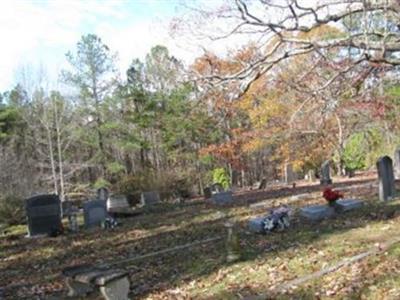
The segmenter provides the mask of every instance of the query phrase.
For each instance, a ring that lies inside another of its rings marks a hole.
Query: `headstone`
[[[382,201],[386,201],[390,199],[395,197],[395,185],[392,159],[388,156],[384,156],[378,159],[377,165],[379,182],[379,199]]]
[[[394,161],[395,177],[396,179],[400,179],[400,147],[398,147],[395,151],[394,157]]]
[[[265,217],[258,217],[250,220],[248,224],[249,230],[256,233],[263,233],[264,231],[264,221]]]
[[[85,227],[88,228],[99,226],[101,226],[106,219],[107,217],[106,202],[101,200],[90,200],[92,201],[88,201],[83,204],[84,220]]]
[[[97,199],[100,200],[104,201],[105,203],[108,200],[109,196],[109,192],[107,188],[103,187],[102,187],[97,190]]]
[[[330,161],[328,160],[326,160],[321,166],[320,183],[321,185],[332,184],[332,181],[330,175]]]
[[[204,195],[205,199],[210,199],[212,195],[212,191],[210,187],[205,187],[203,190]]]
[[[257,188],[257,189],[262,190],[266,188],[267,181],[266,178],[263,178],[260,182]]]
[[[316,176],[315,175],[315,171],[313,170],[309,170],[307,176],[310,183],[311,181],[311,183],[315,181]]]
[[[25,203],[26,213],[28,224],[28,232],[29,236],[33,236],[43,234],[50,234],[55,232],[59,232],[62,230],[61,215],[61,204],[58,195],[39,195],[27,199]]]
[[[297,175],[294,171],[293,169],[293,165],[289,163],[286,163],[284,167],[284,179],[285,183],[289,184],[296,180],[297,180]]]
[[[344,212],[352,210],[357,209],[363,206],[364,202],[359,200],[353,199],[339,199],[341,200],[337,200],[335,204],[337,210],[341,212]]]
[[[233,223],[229,221],[225,223],[225,227],[227,228],[227,235],[226,246],[227,254],[226,258],[228,263],[234,262],[240,259],[241,257],[241,250],[240,252],[241,247],[240,245],[239,238],[235,230],[235,227]]]
[[[107,203],[107,211],[110,212],[115,212],[120,211],[124,209],[129,209],[130,207],[129,203],[126,196],[122,195],[116,195],[109,197],[106,203]]]
[[[158,192],[156,191],[150,191],[148,192],[143,192],[141,195],[141,205],[143,206],[148,205],[152,205],[160,202],[160,197]]]
[[[233,199],[232,191],[223,191],[225,192],[214,193],[211,198],[214,203],[220,205],[232,203]]]
[[[316,206],[311,206],[305,207],[300,209],[300,214],[305,218],[312,221],[316,221],[331,217],[334,213],[335,212],[334,208],[326,205],[314,205]]]

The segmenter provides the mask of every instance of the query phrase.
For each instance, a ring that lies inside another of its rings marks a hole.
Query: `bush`
[[[356,133],[351,136],[348,140],[344,149],[343,156],[342,158],[346,169],[351,172],[357,170],[363,169],[365,167],[367,147],[367,142],[363,133]]]
[[[24,200],[18,197],[10,195],[5,195],[7,196],[0,197],[0,222],[9,225],[14,225],[21,224],[25,222],[25,217]]]
[[[213,183],[219,183],[225,190],[229,188],[230,184],[230,179],[227,173],[224,168],[217,168],[213,170]]]

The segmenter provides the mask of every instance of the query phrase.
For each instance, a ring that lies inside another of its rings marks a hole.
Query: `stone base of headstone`
[[[68,297],[81,297],[85,296],[90,293],[93,292],[93,289],[91,285],[89,284],[76,281],[71,278],[67,278],[66,280],[66,284],[68,288]]]
[[[335,206],[336,210],[340,212],[344,212],[352,210],[357,209],[363,206],[363,201],[354,199],[342,199],[336,201]]]
[[[256,233],[263,233],[264,231],[264,217],[256,217],[258,218],[254,218],[249,221],[248,226],[249,230]]]
[[[321,185],[328,185],[332,184],[332,180],[330,179],[321,179],[320,182]]]
[[[316,206],[311,206],[305,207],[300,209],[300,212],[301,216],[311,221],[318,221],[333,216],[335,212],[335,210],[333,207],[325,205],[314,205]]]
[[[212,198],[213,203],[220,205],[228,204],[232,203],[233,199],[233,196],[232,191],[224,191],[226,192],[221,192],[213,194],[212,195],[211,200]]]
[[[107,300],[124,300],[128,299],[129,288],[130,284],[127,275],[129,274],[123,270],[115,269],[103,269],[92,267],[89,265],[84,265],[80,266],[75,266],[64,269],[63,273],[66,277],[66,283],[69,289],[68,296],[77,298],[78,297],[83,297],[92,292],[98,288],[103,296]]]

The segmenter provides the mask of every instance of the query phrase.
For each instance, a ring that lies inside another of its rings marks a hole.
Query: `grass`
[[[367,250],[372,246],[397,236],[400,223],[400,201],[393,201],[387,204],[377,202],[376,196],[368,190],[358,189],[355,195],[367,200],[366,205],[358,211],[345,213],[316,224],[306,223],[294,216],[291,228],[283,233],[260,235],[247,233],[247,220],[253,216],[265,213],[266,208],[255,210],[246,204],[230,207],[220,208],[203,202],[189,203],[182,205],[161,204],[133,218],[122,219],[123,226],[112,230],[83,231],[54,238],[26,239],[26,226],[10,227],[0,238],[0,286],[7,287],[17,286],[21,288],[7,289],[7,299],[31,299],[39,296],[65,293],[66,289],[61,273],[64,267],[81,263],[106,263],[132,256],[136,256],[210,237],[225,235],[224,222],[229,218],[237,223],[242,252],[242,261],[230,264],[225,261],[225,244],[221,241],[138,261],[130,265],[121,265],[129,270],[132,281],[132,299],[175,299],[180,297],[198,299],[235,299],[266,292],[287,281],[319,270],[343,259]],[[273,296],[278,299],[314,299],[319,298],[358,299],[362,296],[366,299],[396,299],[400,278],[400,263],[391,263],[399,258],[400,246],[395,245],[383,255],[371,257],[292,290]],[[271,198],[270,207],[287,202],[295,210],[304,205],[323,202],[319,198],[290,202],[290,196]]]

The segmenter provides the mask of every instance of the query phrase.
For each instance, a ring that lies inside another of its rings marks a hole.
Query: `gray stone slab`
[[[264,227],[263,229],[264,223],[263,224],[264,217],[258,217],[250,220],[248,224],[249,230],[256,233],[260,233],[264,232]]]
[[[223,191],[225,192],[221,192],[213,194],[211,198],[214,203],[220,205],[233,203],[233,196],[232,191]]]
[[[326,205],[314,205],[316,206],[311,206],[305,207],[300,209],[300,214],[305,218],[312,221],[316,221],[331,217],[335,212],[334,208]]]
[[[122,195],[116,195],[108,198],[107,203],[107,210],[108,212],[112,212],[115,210],[125,209],[129,209],[130,207],[129,203],[126,196]]]
[[[363,206],[363,201],[355,199],[342,199],[337,201],[336,202],[336,207],[338,211],[344,212],[359,208]]]
[[[147,192],[143,192],[141,195],[141,205],[145,206],[146,205],[150,205],[155,204],[160,202],[160,197],[158,192],[156,191],[151,191]]]

